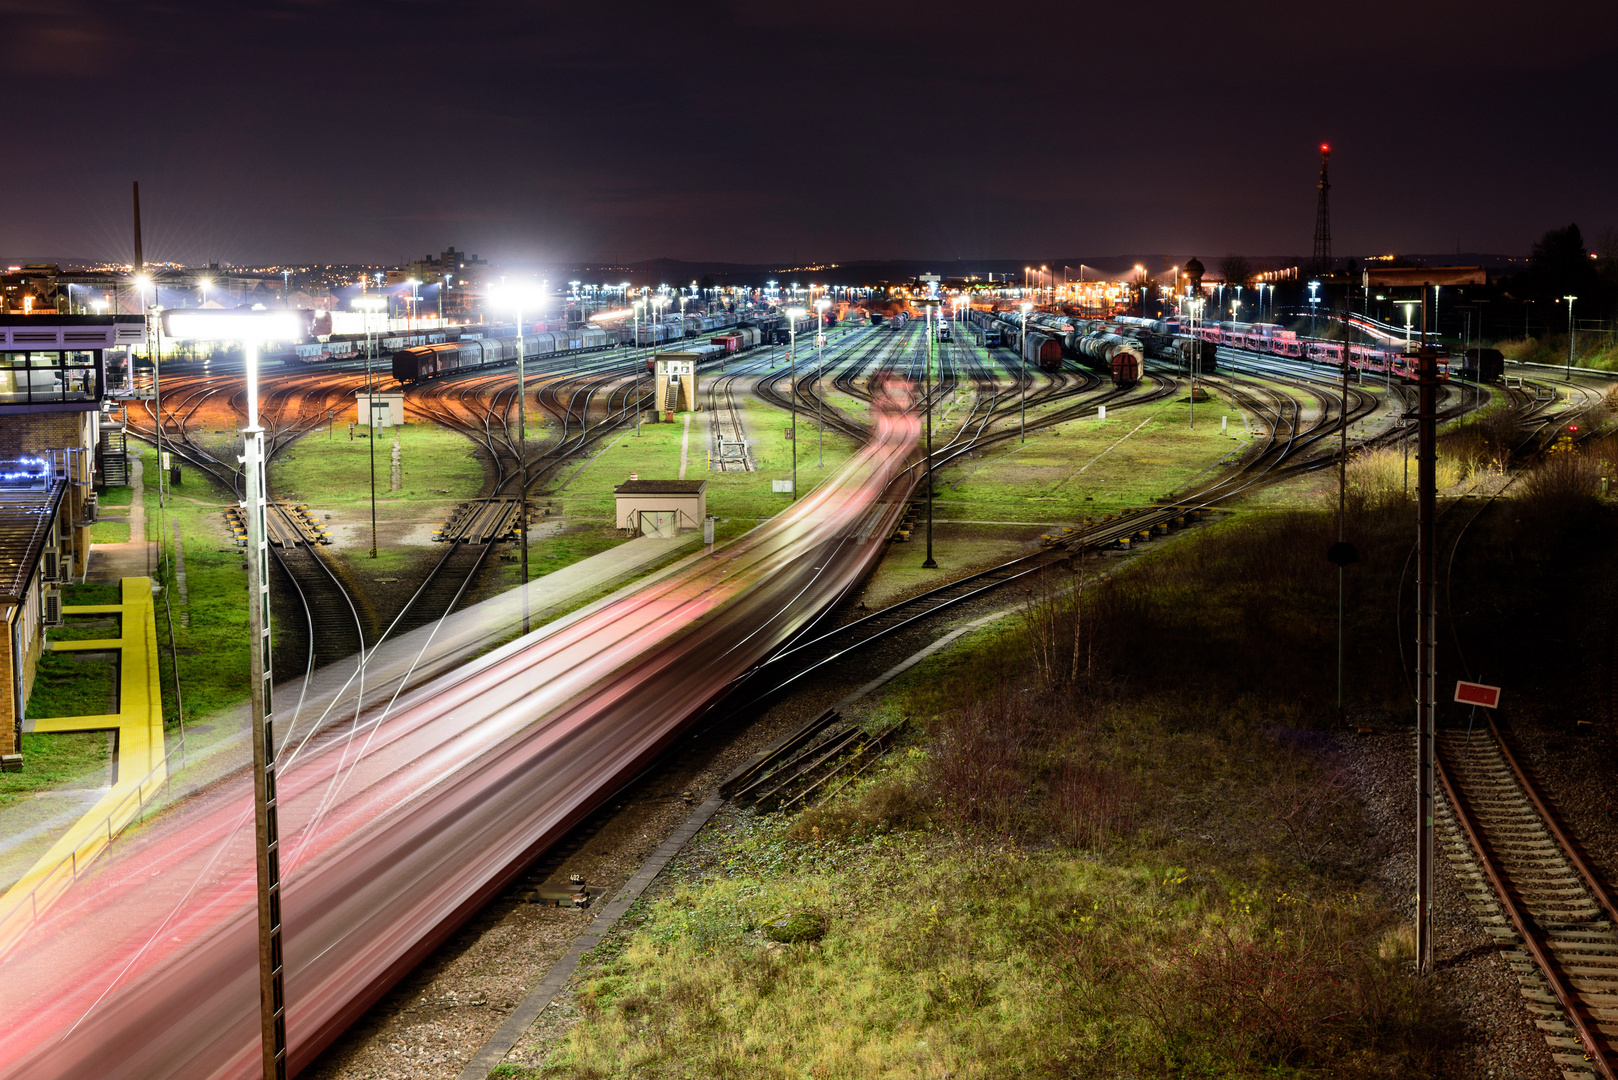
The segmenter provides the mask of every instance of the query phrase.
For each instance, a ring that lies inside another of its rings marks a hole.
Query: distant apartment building
[[[386,280],[389,287],[407,284],[413,280],[419,315],[438,315],[441,302],[445,318],[466,319],[477,310],[490,268],[486,261],[451,247],[437,256],[428,254],[401,269],[388,271]]]
[[[61,622],[61,586],[83,578],[89,560],[89,529],[96,515],[95,487],[129,482],[121,417],[108,393],[108,364],[115,357],[126,364],[128,348],[145,342],[145,322],[137,316],[6,315],[0,315],[0,623],[6,640],[0,648],[0,758],[14,760],[19,750],[22,724],[47,626]]]

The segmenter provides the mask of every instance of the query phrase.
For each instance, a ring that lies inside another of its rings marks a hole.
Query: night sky
[[[504,262],[672,258],[750,262],[922,258],[1042,258],[1139,252],[1307,254],[1313,232],[1319,142],[1331,142],[1335,251],[1522,252],[1548,227],[1618,225],[1618,3],[1092,4],[654,4],[265,0],[259,2],[0,0],[0,56],[8,86],[5,165],[0,171],[0,257],[130,259],[129,180],[141,181],[147,260],[398,262],[452,245]]]

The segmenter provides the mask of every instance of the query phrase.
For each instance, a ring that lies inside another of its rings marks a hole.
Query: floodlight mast
[[[792,501],[795,502],[798,496],[797,487],[797,460],[796,417],[797,389],[795,369],[795,357],[796,321],[805,314],[805,309],[798,307],[791,307],[785,312],[789,319],[789,404],[791,415],[792,466]]]
[[[497,302],[513,309],[516,319],[516,342],[518,423],[520,571],[522,579],[522,633],[527,634],[530,628],[530,612],[528,592],[529,574],[529,544],[527,492],[528,480],[526,452],[525,374],[524,359],[523,310],[526,305],[530,310],[543,304],[545,290],[542,283],[538,290],[515,287],[502,290],[496,297]]]
[[[367,295],[355,298],[351,303],[361,311],[366,330],[365,380],[367,401],[367,427],[369,443],[371,508],[371,547],[370,558],[378,558],[375,448],[376,438],[376,410],[375,395],[372,377],[372,342],[370,316],[384,307],[388,303],[384,297]]]
[[[164,313],[167,335],[178,340],[242,340],[246,356],[246,424],[243,429],[244,500],[248,535],[248,626],[254,791],[262,1072],[264,1080],[285,1080],[287,1069],[278,818],[272,688],[271,621],[269,587],[264,437],[258,414],[258,347],[263,340],[294,339],[302,334],[301,318],[288,311],[214,313],[182,310]]]

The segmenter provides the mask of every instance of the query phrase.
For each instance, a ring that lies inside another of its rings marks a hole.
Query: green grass
[[[968,459],[940,472],[934,504],[936,516],[961,520],[1072,523],[1093,515],[1151,503],[1187,483],[1237,449],[1246,438],[1237,407],[1216,399],[1196,405],[1196,429],[1189,428],[1190,406],[1184,401],[1110,410],[1106,421],[1092,416],[1029,432],[1026,444],[1016,439],[998,445],[982,458]],[[1220,416],[1230,416],[1229,433],[1220,434]]]
[[[248,684],[246,581],[242,550],[235,547],[223,516],[224,507],[235,502],[234,496],[199,470],[186,470],[183,486],[172,490],[160,517],[156,487],[150,482],[145,487],[148,541],[162,537],[172,549],[174,521],[180,522],[189,599],[183,610],[177,588],[171,584],[168,597],[177,648],[196,651],[176,657],[188,724],[221,712],[247,698]],[[161,595],[154,597],[164,716],[169,726],[177,722],[178,712],[173,693],[174,658],[170,657],[168,615]],[[144,447],[142,459],[146,478],[157,477],[155,451]],[[161,564],[156,571],[159,583],[175,569],[171,556],[167,572]],[[74,594],[65,603],[88,603]]]
[[[24,763],[23,771],[0,773],[0,806],[8,806],[36,792],[72,784],[76,786],[99,786],[106,783],[106,771],[109,754],[108,736],[105,732],[24,733],[22,747]]]
[[[744,422],[757,471],[722,473],[708,470],[708,441],[701,414],[693,414],[686,479],[706,479],[708,513],[719,518],[756,520],[771,517],[789,505],[790,496],[771,492],[771,481],[792,477],[792,441],[785,436],[791,420],[786,412],[749,399],[743,404]],[[635,471],[643,479],[678,479],[683,414],[676,414],[675,423],[644,423],[638,436],[630,430],[613,437],[605,448],[584,467],[573,466],[559,474],[555,493],[540,500],[549,502],[555,512],[572,519],[616,520],[614,488]],[[853,439],[828,429],[824,437],[824,466],[817,466],[813,420],[805,414],[799,418],[798,478],[803,493],[836,471],[857,448]]]
[[[60,653],[46,652],[41,655],[36,671],[35,682],[27,704],[26,715],[30,719],[117,713],[118,664],[115,655],[73,651]],[[98,636],[116,636],[117,630],[112,630]]]
[[[926,557],[925,518],[917,520],[909,543],[891,543],[860,595],[860,600],[873,610],[928,588],[932,588],[974,570],[984,569],[1010,561],[1029,550],[1028,543],[1014,535],[1009,536],[1003,527],[947,525],[935,525],[934,559],[938,564],[938,569],[923,569],[921,564]]]
[[[483,490],[485,477],[482,465],[473,457],[473,445],[465,436],[434,424],[414,423],[380,431],[374,451],[378,499],[436,503],[474,498]],[[308,503],[311,507],[346,506],[369,501],[371,492],[371,442],[365,438],[348,439],[346,430],[340,428],[332,438],[322,428],[304,437],[274,460],[270,467],[270,490],[275,498]],[[402,490],[390,491],[391,449],[396,436],[401,446]]]

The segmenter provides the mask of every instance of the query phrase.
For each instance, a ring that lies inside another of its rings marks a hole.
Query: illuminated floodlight
[[[162,314],[164,335],[177,340],[206,341],[252,341],[293,340],[304,335],[304,319],[298,312],[289,310],[244,311],[213,311],[193,309],[172,309]]]
[[[1032,309],[1034,305],[1030,302],[1024,301],[1020,306],[1021,310],[1026,313]]]
[[[486,297],[491,304],[504,309],[531,310],[541,307],[546,299],[545,291],[539,283],[517,282],[509,282],[491,290]]]
[[[806,309],[799,307],[791,307],[786,310],[785,314],[790,318],[794,320],[802,318],[806,313]]]
[[[826,310],[830,307],[832,302],[828,299],[823,297],[815,301],[815,307],[822,312]]]
[[[383,309],[388,303],[385,297],[369,295],[351,298],[351,306],[364,311],[374,312]]]

